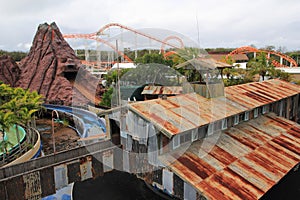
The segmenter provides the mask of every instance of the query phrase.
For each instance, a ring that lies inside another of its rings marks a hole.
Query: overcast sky
[[[48,23],[55,22],[58,26],[63,34],[72,33],[90,33],[95,32],[100,28],[108,23],[115,22],[137,29],[148,28],[160,28],[172,30],[198,41],[197,18],[198,22],[200,41],[200,46],[204,48],[214,47],[239,47],[253,44],[257,47],[261,48],[267,45],[273,45],[277,48],[282,46],[289,50],[300,50],[300,1],[296,0],[104,0],[1,0],[0,13],[0,49],[9,50],[17,50],[28,51],[39,24],[46,22]]]

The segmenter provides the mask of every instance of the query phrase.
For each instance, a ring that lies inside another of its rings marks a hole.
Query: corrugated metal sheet
[[[169,95],[175,95],[182,94],[183,90],[184,89],[180,86],[145,86],[141,94],[158,95],[162,94]]]
[[[197,141],[192,144],[185,153],[179,155],[180,148],[165,155],[161,155],[159,159],[181,178],[190,184],[201,194],[210,199],[258,199],[264,194],[296,165],[300,162],[300,125],[270,113],[268,114],[241,124],[222,132],[220,136],[216,134],[212,135],[210,139],[218,142],[211,144],[211,149],[203,146],[210,145],[206,140]]]
[[[300,87],[296,85],[275,79],[273,80],[265,81],[233,86],[225,88],[225,97],[221,97],[208,99],[194,93],[179,95],[165,99],[158,99],[141,102],[133,103],[129,105],[130,109],[146,120],[151,122],[168,137],[172,137],[173,135],[199,127],[227,117],[235,115],[278,100],[300,93]]]
[[[282,99],[288,97],[298,94],[300,91],[300,86],[293,84],[277,79],[273,79],[268,81],[260,82],[256,82],[227,87],[225,89],[226,98],[234,101],[240,104],[245,106],[250,109],[274,102]]]
[[[130,109],[135,112],[140,116],[151,122],[160,130],[169,137],[170,137],[179,133],[187,131],[224,118],[247,110],[247,108],[237,104],[230,100],[228,100],[223,97],[208,99],[194,93],[190,93],[192,94],[180,95],[173,97],[167,98],[166,100],[160,99],[152,100],[130,104]]]

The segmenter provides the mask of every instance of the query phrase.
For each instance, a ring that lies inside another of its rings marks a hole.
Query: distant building
[[[234,86],[225,88],[225,95],[212,98],[206,98],[196,93],[192,93],[138,102],[130,103],[127,109],[122,111],[121,120],[120,142],[124,149],[123,158],[123,169],[137,174],[149,184],[181,199],[257,199],[261,197],[300,162],[300,126],[296,123],[299,119],[299,100],[300,86],[275,79],[262,82],[257,82]],[[114,121],[121,112],[116,112],[110,115],[111,123],[120,123]]]
[[[278,68],[281,70],[287,73],[289,73],[293,81],[294,80],[299,81],[300,79],[300,67],[286,67],[282,68]]]
[[[116,63],[112,66],[111,70],[114,70],[120,68],[121,69],[125,69],[136,68],[136,65],[133,63]]]

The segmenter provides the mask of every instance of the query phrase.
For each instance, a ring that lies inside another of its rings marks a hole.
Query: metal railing
[[[31,149],[33,148],[38,139],[38,136],[39,132],[35,129],[31,127],[24,129],[26,130],[26,134],[25,138],[20,144],[20,149],[19,146],[16,146],[9,151],[8,153],[4,152],[2,153],[4,154],[0,155],[0,167],[5,165],[13,161],[23,155]]]

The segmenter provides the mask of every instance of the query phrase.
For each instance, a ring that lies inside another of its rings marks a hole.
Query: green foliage
[[[186,61],[191,60],[197,58],[201,55],[206,55],[207,53],[207,52],[201,49],[197,48],[189,47],[184,47],[186,48],[179,49],[176,51],[179,56]]]
[[[291,77],[289,73],[282,71],[278,69],[274,69],[274,70],[270,72],[270,78],[277,78],[281,79],[285,81],[289,81],[287,82],[291,81]]]
[[[262,78],[262,80],[264,80],[266,75],[271,74],[274,70],[275,68],[267,58],[265,53],[261,53],[257,55],[256,58],[251,59],[247,64],[247,70],[249,71],[250,75],[255,76],[253,75],[259,74]]]
[[[43,101],[42,100],[42,96],[35,92],[30,92],[29,90],[25,90],[21,88],[13,88],[7,85],[2,83],[0,86],[0,125],[3,131],[7,130],[14,124],[26,125],[26,123],[30,120],[34,113],[41,109]]]
[[[264,48],[264,49],[273,51],[274,49],[275,51],[275,46],[273,45],[269,45]]]
[[[227,54],[234,50],[236,48],[206,48],[205,50],[210,53],[226,53]]]
[[[9,150],[8,149],[13,146],[12,142],[8,141],[10,140],[6,140],[2,139],[4,140],[0,141],[0,151],[5,152],[7,154],[9,154]],[[4,138],[4,135],[3,136]]]
[[[4,55],[8,55],[12,57],[15,61],[19,61],[23,59],[25,56],[26,58],[27,53],[19,51],[14,51],[10,52],[2,50],[0,50],[0,56]]]
[[[121,81],[121,85],[127,86],[130,85],[140,86],[146,84],[150,84],[169,85],[176,85],[178,81],[177,82],[178,77],[181,77],[182,75],[172,68],[168,66],[161,64],[153,63],[149,63],[151,64],[139,64],[136,68],[131,70],[127,73],[123,75]]]
[[[103,94],[102,99],[100,103],[101,106],[111,107],[111,101],[113,92],[113,88],[111,87]]]
[[[141,57],[139,57],[134,60],[134,63],[137,64],[145,64],[152,63],[163,64],[168,66],[172,66],[173,64],[172,60],[169,60],[165,59],[163,55],[158,53],[154,53],[148,54],[150,53],[146,53]]]
[[[224,85],[225,87],[230,86],[241,84],[244,84],[245,83],[245,79],[241,78],[232,78],[228,79],[224,79],[223,82],[224,80]]]
[[[236,62],[235,61],[233,57],[231,56],[227,56],[229,57],[224,56],[222,59],[222,61],[226,62],[227,64],[234,65],[232,64]]]
[[[255,74],[259,74],[262,78],[263,81],[265,78],[265,76],[268,76],[270,78],[279,78],[286,81],[290,81],[291,79],[290,75],[287,73],[275,68],[271,63],[272,63],[272,61],[267,59],[266,54],[262,53],[261,53],[255,58],[249,61],[247,65],[248,75],[249,76],[254,76]]]
[[[104,77],[104,78],[107,82],[109,85],[113,83],[114,82],[116,83],[118,80],[118,70],[110,70]],[[121,69],[120,68],[119,73],[120,78],[129,71],[132,69]]]

